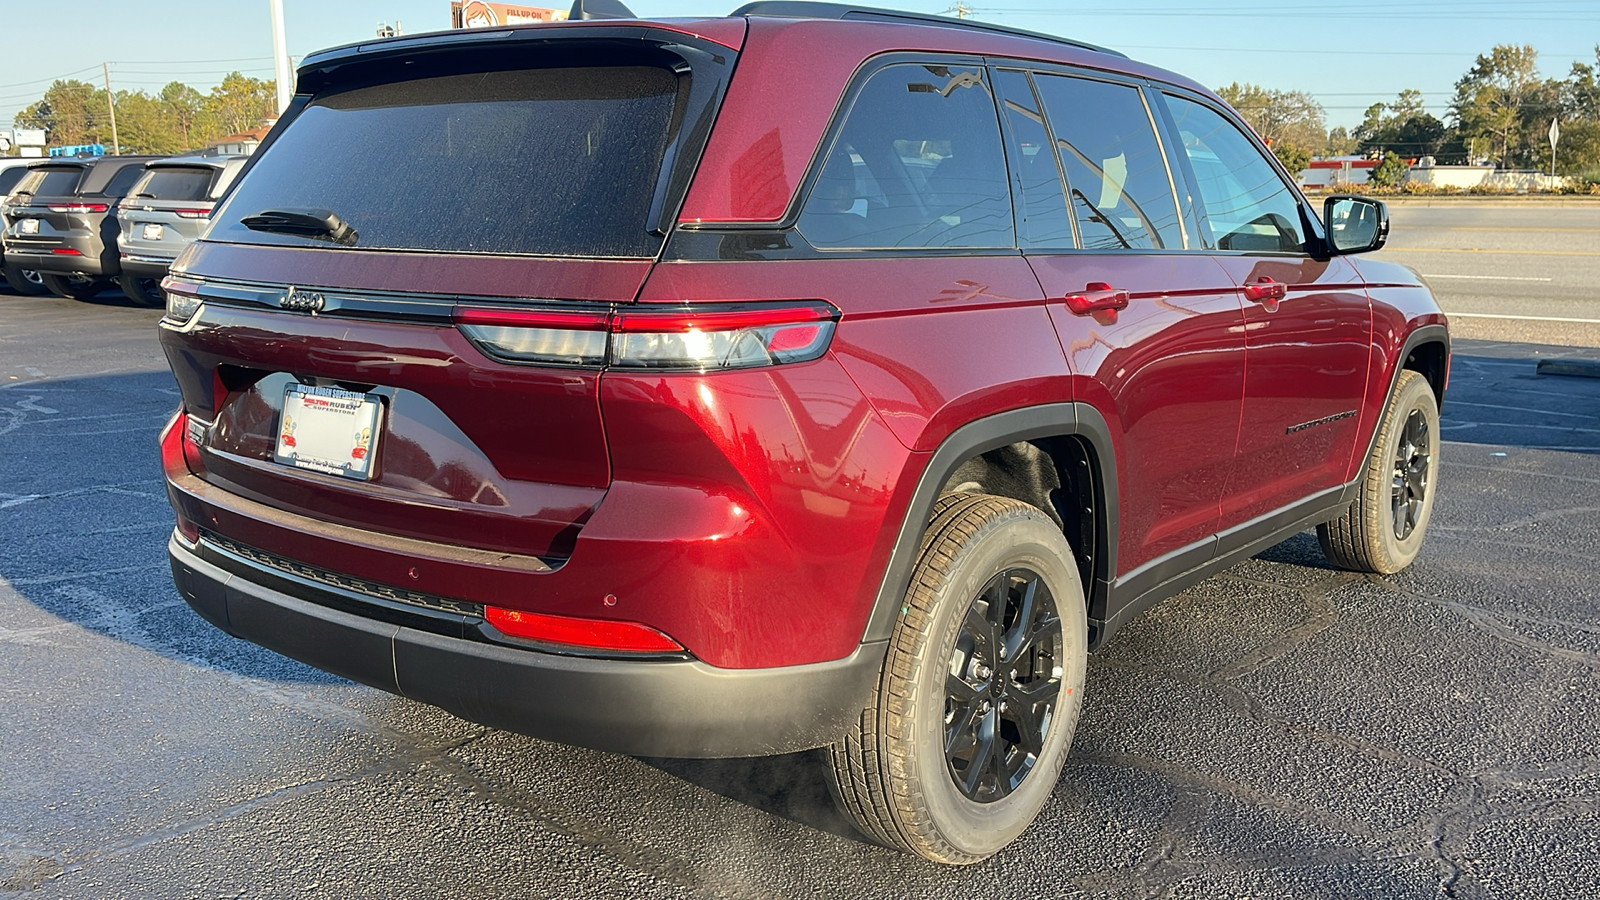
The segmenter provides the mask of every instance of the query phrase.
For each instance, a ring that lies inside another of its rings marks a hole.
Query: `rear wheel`
[[[165,303],[165,296],[160,286],[160,279],[151,277],[124,274],[117,279],[119,285],[126,296],[136,305],[153,308],[163,307]]]
[[[50,292],[65,298],[81,300],[92,299],[108,287],[108,281],[77,274],[66,275],[50,274],[41,274],[42,283]]]
[[[928,529],[872,704],[844,739],[829,748],[833,787],[841,808],[863,833],[881,842],[938,862],[964,864],[978,862],[1008,845],[1031,823],[1050,796],[1071,743],[1081,705],[1087,655],[1086,607],[1071,549],[1058,527],[1042,512],[1017,500],[960,492],[940,497]]]
[[[13,266],[5,266],[3,270],[5,280],[12,291],[25,295],[42,295],[50,291],[43,283],[41,274],[34,270],[23,269]]]
[[[1350,570],[1391,575],[1409,566],[1420,550],[1436,495],[1439,443],[1439,422],[1437,402],[1429,382],[1419,372],[1402,370],[1362,475],[1358,496],[1338,519],[1318,526],[1318,537],[1328,561]]]

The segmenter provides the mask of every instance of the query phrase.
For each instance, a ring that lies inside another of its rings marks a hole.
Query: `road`
[[[163,549],[171,525],[153,441],[177,399],[152,335],[158,314],[107,298],[96,304],[2,296],[0,300],[0,741],[0,891],[27,897],[928,897],[1570,897],[1600,894],[1600,604],[1600,379],[1536,376],[1532,364],[1547,348],[1469,340],[1457,342],[1435,527],[1417,564],[1398,577],[1368,578],[1328,569],[1308,532],[1206,581],[1143,616],[1091,661],[1086,711],[1061,785],[1037,824],[1013,847],[979,866],[945,869],[859,841],[832,810],[814,754],[715,763],[641,759],[581,750],[480,728],[425,706],[342,681],[223,635],[190,612],[170,586]],[[1447,301],[1515,304],[1519,295],[1470,288]],[[1463,275],[1457,254],[1413,254]],[[1486,274],[1527,272],[1511,262]]]
[[[1460,336],[1579,346],[1600,346],[1600,202],[1560,205],[1546,201],[1451,201],[1450,205],[1424,206],[1402,200],[1391,206],[1392,233],[1387,247],[1376,256],[1409,265],[1426,277]]]

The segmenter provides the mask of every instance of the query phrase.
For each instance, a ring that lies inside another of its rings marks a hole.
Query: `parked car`
[[[183,397],[160,442],[177,525],[168,544],[175,581],[190,606],[217,627],[315,666],[498,727],[603,750],[657,756],[734,757],[826,748],[841,809],[871,839],[946,863],[973,863],[1013,841],[1051,797],[1082,706],[1088,655],[1156,600],[1313,525],[1334,565],[1395,573],[1418,555],[1438,489],[1439,409],[1450,365],[1447,320],[1413,271],[1356,255],[1382,246],[1389,226],[1382,203],[1339,195],[1323,211],[1346,226],[1332,235],[1283,169],[1228,106],[1196,82],[1093,45],[970,22],[828,4],[759,1],[718,20],[596,20],[416,36],[313,53],[298,70],[298,98],[169,275],[161,339]]]
[[[215,202],[227,189],[248,157],[235,155],[173,157],[151,162],[117,208],[120,275],[118,281],[125,294],[137,304],[160,307],[165,301],[159,283],[178,254],[203,231]]]
[[[120,271],[116,240],[115,206],[139,178],[145,164],[156,157],[142,156],[106,156],[81,158],[53,158],[32,167],[0,209],[5,224],[4,239],[9,265],[38,270],[44,287],[60,296],[86,300],[105,290]]]
[[[43,285],[37,271],[15,268],[4,263],[4,240],[0,237],[0,271],[3,271],[7,285],[15,292],[30,295],[46,293],[47,289]],[[37,163],[39,159],[0,159],[0,206],[28,172],[28,163]]]

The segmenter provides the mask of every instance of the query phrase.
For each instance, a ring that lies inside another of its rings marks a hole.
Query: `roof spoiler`
[[[639,17],[619,0],[575,0],[568,14],[568,20],[636,19]]]

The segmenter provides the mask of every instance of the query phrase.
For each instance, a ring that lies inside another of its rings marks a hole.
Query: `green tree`
[[[204,110],[204,97],[192,87],[173,80],[163,88],[158,97],[177,135],[179,146],[183,149],[197,149],[195,135]]]
[[[1401,90],[1394,103],[1388,104],[1378,103],[1368,108],[1363,121],[1354,131],[1358,151],[1365,154],[1381,153],[1391,150],[1405,158],[1416,158],[1437,154],[1446,137],[1446,126],[1424,109],[1421,92],[1413,89]]]
[[[1278,141],[1271,146],[1271,150],[1291,175],[1298,179],[1301,172],[1308,168],[1312,158],[1312,152],[1303,146],[1286,141]]]
[[[1537,68],[1537,52],[1532,46],[1496,45],[1489,53],[1479,55],[1473,66],[1457,83],[1452,109],[1463,139],[1470,143],[1473,138],[1489,138],[1491,150],[1501,167],[1535,163],[1538,156],[1534,123],[1541,119],[1547,124],[1559,101],[1559,84],[1541,81]]]
[[[1327,157],[1334,157],[1350,155],[1356,151],[1357,142],[1343,126],[1337,126],[1329,130],[1322,154]]]
[[[1218,95],[1236,109],[1261,138],[1273,145],[1283,141],[1304,148],[1323,146],[1327,140],[1324,108],[1305,92],[1272,90],[1253,84],[1236,83],[1218,89]]]
[[[243,131],[257,126],[263,119],[277,115],[275,81],[247,77],[236,71],[228,74],[203,100],[202,107],[212,127],[211,132],[205,136],[206,140]]]
[[[15,115],[15,125],[26,128],[41,128],[46,131],[48,143],[55,146],[91,143],[111,144],[108,114],[104,92],[85,82],[74,80],[56,80],[45,92],[41,99]]]
[[[1385,153],[1379,164],[1372,169],[1368,178],[1370,184],[1382,187],[1394,187],[1399,185],[1404,179],[1409,167],[1395,152],[1390,151]]]

